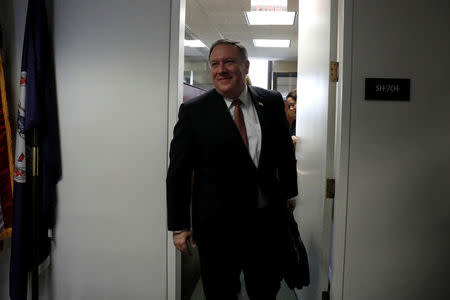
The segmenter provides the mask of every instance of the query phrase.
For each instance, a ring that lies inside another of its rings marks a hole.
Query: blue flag
[[[55,226],[56,184],[62,177],[59,131],[57,112],[53,59],[44,0],[29,0],[27,12],[22,59],[17,127],[14,178],[13,225],[10,270],[10,296],[12,300],[25,300],[27,296],[27,285],[28,273],[32,267],[32,256],[31,229],[31,188],[30,184],[31,172],[30,166],[31,160],[29,151],[33,130],[37,128],[39,139],[39,157],[38,198],[39,230],[38,234],[39,246],[39,262],[43,261],[48,257],[50,250],[50,241],[47,231]]]

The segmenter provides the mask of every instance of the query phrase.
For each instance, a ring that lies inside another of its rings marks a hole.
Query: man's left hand
[[[297,137],[293,135],[294,136],[291,136],[292,141],[294,145],[296,145],[297,139]]]

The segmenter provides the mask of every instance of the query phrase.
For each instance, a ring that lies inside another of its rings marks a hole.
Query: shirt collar
[[[242,101],[245,106],[247,106],[249,105],[251,100],[250,101],[248,90],[247,84],[244,89],[238,98]],[[226,102],[228,108],[230,108],[232,103],[232,102],[234,99],[225,98],[224,96],[224,99]]]

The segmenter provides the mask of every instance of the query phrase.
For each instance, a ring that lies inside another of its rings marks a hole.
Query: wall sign
[[[394,101],[410,101],[410,79],[403,79],[381,78],[365,78],[365,100],[371,100]]]

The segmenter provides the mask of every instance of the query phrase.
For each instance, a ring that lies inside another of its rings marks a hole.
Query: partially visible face
[[[296,113],[296,102],[292,97],[288,97],[287,102],[289,110],[295,115]]]
[[[211,54],[210,59],[211,74],[214,85],[219,94],[227,98],[233,99],[239,97],[245,87],[245,78],[248,73],[249,67],[249,61],[242,61],[239,50],[238,48],[232,45],[224,44],[220,44],[215,46]]]

